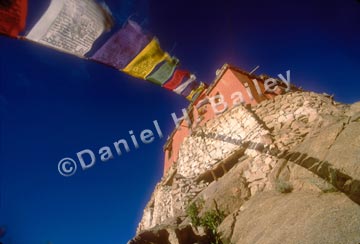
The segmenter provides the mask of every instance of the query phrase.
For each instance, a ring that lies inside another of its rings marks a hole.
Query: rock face
[[[183,142],[179,154],[179,159],[157,185],[151,199],[146,207],[135,238],[128,243],[169,243],[173,244],[204,243],[212,243],[207,231],[193,226],[186,213],[186,209],[191,202],[204,202],[199,216],[215,207],[225,213],[226,217],[217,229],[223,243],[300,244],[330,243],[355,244],[360,243],[360,103],[349,105],[335,103],[330,96],[306,92],[294,92],[276,97],[274,100],[265,101],[256,106],[250,107],[239,106],[225,112],[201,127],[196,128]]]

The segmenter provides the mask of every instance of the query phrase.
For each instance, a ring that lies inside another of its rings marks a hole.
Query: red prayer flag
[[[0,0],[0,34],[4,34],[16,38],[19,34],[25,27],[27,12],[27,0]]]
[[[180,70],[177,69],[174,73],[171,79],[162,86],[167,89],[172,91],[173,90],[177,88],[182,82],[185,78],[189,78],[190,77],[190,73],[188,71]]]

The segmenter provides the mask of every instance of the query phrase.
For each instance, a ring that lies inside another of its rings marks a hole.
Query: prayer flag
[[[19,33],[25,28],[27,13],[27,0],[0,0],[0,34],[7,35],[13,37],[18,37]]]
[[[132,21],[128,21],[126,25],[115,34],[93,55],[92,59],[97,61],[108,65],[120,70],[124,68],[140,53],[151,40],[149,36],[144,34],[140,26],[136,23]]]
[[[205,84],[201,82],[199,86],[196,89],[192,90],[190,94],[186,97],[187,100],[192,101],[196,100],[206,88],[206,85]]]
[[[181,95],[182,95],[182,94],[187,88],[191,90],[187,93],[189,93],[188,96],[193,88],[193,85],[197,83],[195,83],[196,77],[196,76],[192,74],[189,79],[184,82],[184,83],[180,85],[175,89],[173,91],[178,94]]]
[[[157,65],[166,59],[170,59],[169,55],[162,50],[156,38],[155,38],[132,60],[122,71],[130,75],[141,79],[145,79],[154,69]]]
[[[190,73],[188,71],[182,70],[177,70],[179,69],[175,70],[174,74],[171,79],[164,84],[163,87],[167,89],[172,91],[173,90],[181,84],[184,79],[188,79],[190,77]]]
[[[26,38],[30,40],[58,50],[79,56],[83,56],[90,50],[97,39],[109,26],[109,17],[100,5],[99,5],[93,0],[51,0],[50,6],[45,13],[26,37]]]
[[[196,89],[199,85],[200,84],[196,81],[195,81],[191,83],[181,92],[182,97],[183,96],[186,97],[190,95],[192,91]]]
[[[176,58],[174,56],[171,60],[167,60],[160,64],[158,69],[156,70],[146,78],[148,80],[158,85],[162,85],[171,78],[179,62],[180,61]]]

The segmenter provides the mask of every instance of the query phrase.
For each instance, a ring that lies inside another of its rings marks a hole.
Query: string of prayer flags
[[[157,38],[145,33],[139,24],[128,19],[123,27],[110,37],[89,59],[107,65],[134,77],[146,80],[178,94],[184,97],[190,101],[194,101],[206,89],[206,85],[196,81],[196,76],[185,70],[178,69],[179,61],[176,57],[170,57],[168,53],[162,50]],[[95,42],[102,34],[113,26],[113,20],[109,9],[103,4],[98,4],[96,0],[51,0],[48,8],[32,29],[22,39],[31,41],[56,50],[84,58],[87,53],[93,48]],[[12,37],[18,37],[20,32],[25,28],[26,23],[28,0],[0,0],[0,33]]]
[[[27,0],[0,0],[0,33],[12,37],[17,38],[20,32],[24,29],[26,24],[27,10],[27,4],[28,4]]]
[[[111,19],[103,8],[93,0],[51,0],[50,6],[26,37],[29,40],[58,50],[82,57],[88,52],[90,51],[94,43],[100,35],[108,29],[110,24],[108,19]]]
[[[174,57],[169,60],[165,60],[165,61],[158,65],[160,67],[157,69],[155,69],[155,71],[151,73],[148,77],[146,77],[147,80],[152,82],[158,85],[162,85],[161,86],[172,77],[176,68],[179,63],[179,60],[176,58]]]
[[[170,60],[168,53],[164,52],[160,47],[158,40],[155,38],[134,58],[122,71],[134,77],[146,80],[144,79],[151,73],[158,64],[165,60]]]
[[[150,36],[144,34],[141,28],[138,24],[133,21],[129,20],[123,28],[122,28],[109,39],[91,58],[91,59],[99,62],[113,67],[119,70],[123,69],[149,44],[152,39]]]

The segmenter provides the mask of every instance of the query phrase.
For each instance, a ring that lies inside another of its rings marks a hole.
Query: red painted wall
[[[189,126],[185,120],[183,120],[174,134],[171,141],[169,142],[169,146],[165,149],[164,170],[164,175],[173,163],[177,161],[180,148],[181,144],[184,139],[184,138],[188,136],[190,132]]]

